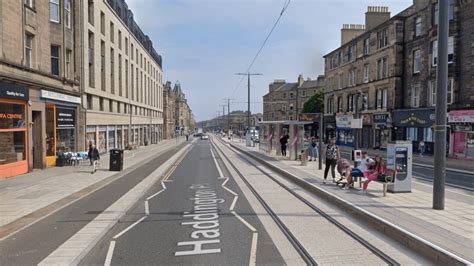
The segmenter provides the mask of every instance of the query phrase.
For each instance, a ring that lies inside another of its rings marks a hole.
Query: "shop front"
[[[27,121],[27,103],[29,99],[29,93],[28,88],[19,85],[0,82],[0,179],[4,179],[10,177],[26,173],[28,172],[27,136],[28,132]]]
[[[450,156],[454,158],[474,160],[474,110],[455,110],[448,113],[448,122],[450,126],[451,130],[450,141]]]
[[[373,143],[373,148],[376,149],[386,149],[387,145],[391,138],[390,129],[391,131],[391,121],[390,114],[388,113],[378,113],[373,115],[373,134],[374,138]]]
[[[100,154],[106,153],[107,151],[106,147],[107,143],[107,126],[99,126],[98,129],[98,135],[97,144],[97,148]]]
[[[45,113],[46,165],[48,167],[56,165],[56,158],[58,153],[71,152],[77,152],[77,134],[76,130],[77,126],[77,108],[81,102],[80,97],[73,96],[46,90],[41,90],[41,97],[45,104]]]
[[[354,147],[355,137],[355,129],[351,128],[352,116],[353,115],[337,115],[336,118],[336,144],[341,146]]]
[[[417,152],[419,143],[423,140],[425,144],[425,154],[434,154],[434,132],[432,126],[434,125],[435,117],[435,108],[417,108],[419,109],[395,110],[393,113],[393,125],[396,132],[397,140],[407,140],[412,141],[414,152]]]
[[[372,115],[370,114],[362,114],[361,117],[363,125],[362,129],[358,132],[361,132],[359,139],[360,139],[360,143],[359,147],[361,148],[368,149],[373,147],[373,140],[372,119]]]

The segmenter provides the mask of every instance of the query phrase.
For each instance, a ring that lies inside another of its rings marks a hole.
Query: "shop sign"
[[[386,114],[374,114],[373,116],[373,120],[374,124],[385,124],[383,125],[387,124],[388,116],[390,115]]]
[[[454,125],[454,131],[461,132],[467,132],[472,131],[472,127],[469,125]]]
[[[434,109],[422,109],[420,110],[412,109],[410,110],[402,110],[394,111],[394,116],[393,121],[396,126],[407,127],[429,127],[433,125],[435,118]]]
[[[351,127],[352,115],[337,115],[336,118],[336,123],[337,127],[342,128],[349,128]]]
[[[3,103],[1,104],[0,105],[0,129],[24,128],[26,127],[25,113],[25,109],[24,105],[16,104]]]
[[[74,128],[76,123],[76,115],[75,110],[71,109],[56,108],[56,124],[57,128]]]
[[[299,114],[299,121],[312,122],[319,122],[321,114],[322,113],[301,113],[303,114]]]
[[[0,84],[0,98],[7,98],[11,99],[28,101],[29,99],[29,92],[28,88],[20,85],[15,84],[1,83]]]
[[[448,122],[451,123],[474,123],[474,110],[460,110],[456,111],[453,111],[449,112],[448,117]]]
[[[81,98],[79,97],[69,95],[55,92],[46,90],[41,90],[41,97],[44,98],[50,99],[67,102],[78,104],[82,103],[81,102]]]

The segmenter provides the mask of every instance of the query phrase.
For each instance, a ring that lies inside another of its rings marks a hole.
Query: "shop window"
[[[46,108],[45,116],[46,122],[46,156],[50,157],[51,156],[55,156],[55,152],[56,148],[55,141],[56,138],[55,133],[55,112],[54,107],[48,107],[50,108]]]
[[[0,131],[0,165],[2,165],[16,162],[26,160],[26,154],[25,135],[26,135],[25,131],[3,132]]]
[[[406,138],[407,140],[416,141],[418,140],[418,128],[413,127],[410,127],[406,128]]]
[[[431,128],[423,128],[423,140],[427,142],[433,142],[433,129]]]

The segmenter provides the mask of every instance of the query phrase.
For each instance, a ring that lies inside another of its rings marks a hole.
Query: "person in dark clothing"
[[[91,145],[89,152],[88,151],[88,156],[91,162],[93,167],[91,172],[92,174],[96,172],[97,168],[98,162],[100,159],[100,155],[98,149],[94,146]]]
[[[280,140],[282,156],[285,156],[285,158],[287,154],[286,151],[287,145],[289,137],[289,136],[290,135],[287,134],[283,135],[280,139]]]
[[[93,148],[92,141],[89,141],[89,148],[88,153],[88,157],[90,161],[90,166],[94,165],[93,164],[93,162],[90,156],[89,155],[90,154],[91,154]]]
[[[338,147],[336,144],[336,138],[331,138],[330,143],[326,146],[325,157],[325,164],[324,179],[323,183],[325,184],[330,167],[331,169],[331,173],[333,180],[334,183],[335,181],[335,167],[338,161],[341,157],[340,156],[340,152]]]

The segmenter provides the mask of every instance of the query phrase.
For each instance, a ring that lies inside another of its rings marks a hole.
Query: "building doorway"
[[[32,130],[33,148],[32,146],[33,154],[33,168],[36,169],[42,169],[44,168],[43,157],[43,148],[42,125],[42,112],[40,111],[32,111],[32,120],[33,124],[32,126]]]

